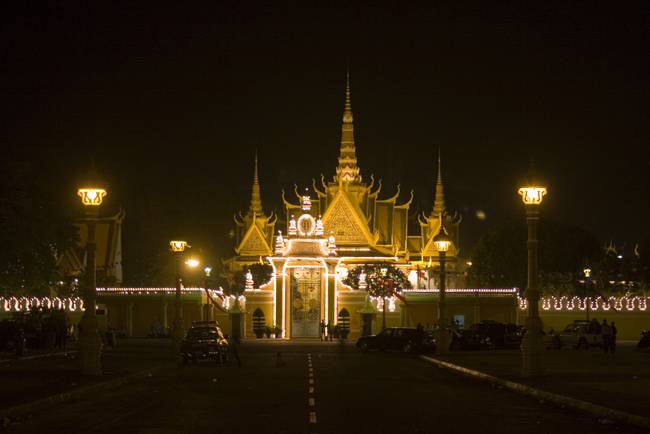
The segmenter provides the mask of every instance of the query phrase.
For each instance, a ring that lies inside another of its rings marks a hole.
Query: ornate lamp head
[[[525,205],[539,206],[542,202],[543,196],[547,194],[547,189],[539,178],[533,162],[531,162],[526,180],[522,183],[523,185],[518,189],[518,193],[522,196],[522,200]]]
[[[173,240],[168,244],[170,244],[170,248],[172,252],[177,253],[182,253],[186,248],[190,247],[186,241],[177,240]]]
[[[82,202],[84,206],[99,206],[102,204],[103,198],[107,195],[107,191],[103,188],[91,187],[78,188],[77,194],[81,197]]]
[[[441,225],[440,229],[433,239],[433,242],[436,248],[439,253],[447,252],[452,245],[452,241],[443,225]]]

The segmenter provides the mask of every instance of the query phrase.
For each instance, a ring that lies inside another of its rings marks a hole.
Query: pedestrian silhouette
[[[615,322],[612,322],[610,326],[612,332],[610,340],[610,350],[612,354],[614,354],[616,350],[616,345],[617,329],[615,325]]]

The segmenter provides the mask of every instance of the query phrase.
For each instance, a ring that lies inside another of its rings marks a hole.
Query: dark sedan
[[[435,341],[430,333],[419,331],[415,328],[397,327],[392,328],[386,328],[376,335],[366,336],[359,338],[357,342],[357,347],[363,351],[373,350],[389,350],[400,351],[408,353],[417,352],[435,352],[436,346]]]
[[[213,360],[220,364],[228,361],[229,355],[229,344],[216,322],[212,321],[195,322],[192,327],[188,330],[185,339],[181,342],[180,355],[180,363],[185,364],[191,361],[195,363],[201,360]]]
[[[474,324],[467,329],[453,332],[451,346],[451,350],[476,349],[495,349],[518,348],[521,344],[523,334],[522,327],[514,324],[502,323],[486,320],[481,322]]]

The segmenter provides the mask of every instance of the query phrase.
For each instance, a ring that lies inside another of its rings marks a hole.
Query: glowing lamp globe
[[[79,188],[77,193],[81,198],[82,202],[84,206],[101,206],[103,199],[107,194],[106,190],[102,188],[94,188],[90,187],[88,188]]]
[[[193,268],[197,267],[200,263],[197,259],[192,258],[190,259],[189,259],[185,262],[187,266]]]
[[[452,245],[452,241],[445,229],[442,225],[440,229],[433,239],[433,242],[438,252],[447,252]]]
[[[525,205],[540,205],[543,199],[543,196],[547,194],[547,190],[545,187],[533,186],[528,186],[519,188],[518,193],[522,196],[522,200]]]
[[[589,278],[591,274],[591,271],[593,271],[589,268],[585,268],[583,271],[586,278]]]
[[[170,247],[172,251],[172,252],[179,253],[183,252],[188,245],[189,244],[185,241],[176,240],[170,241]]]
[[[208,266],[207,265],[204,269],[204,274],[205,272],[206,277],[210,277],[211,271],[212,271],[212,267]]]

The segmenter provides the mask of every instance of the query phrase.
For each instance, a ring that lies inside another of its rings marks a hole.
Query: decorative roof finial
[[[335,180],[338,180],[339,183],[346,183],[353,182],[357,183],[361,182],[360,170],[357,165],[356,150],[354,138],[353,117],[351,106],[349,70],[346,76],[346,89],[344,110],[342,122],[342,129],[339,163],[336,172]]]
[[[258,161],[257,150],[255,151],[254,168],[254,174],[252,187],[251,192],[251,199],[248,214],[249,217],[259,216],[263,215],[262,201],[261,200],[260,186],[258,174]]]
[[[438,168],[437,179],[435,189],[435,195],[434,204],[432,212],[432,216],[440,216],[441,220],[446,210],[445,211],[444,191],[442,179],[441,158],[441,152],[439,147],[438,152]]]

